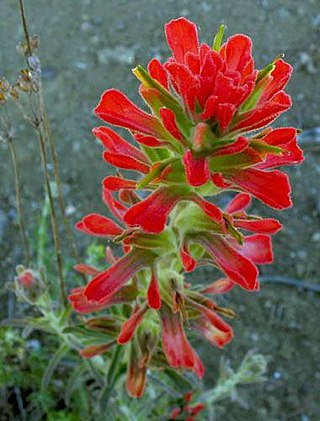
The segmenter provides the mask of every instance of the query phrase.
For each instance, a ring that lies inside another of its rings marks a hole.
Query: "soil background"
[[[274,238],[275,263],[262,271],[262,275],[284,276],[299,282],[308,281],[314,285],[319,284],[320,234],[320,151],[319,132],[316,128],[320,125],[319,101],[320,95],[320,0],[314,0],[239,0],[222,1],[166,0],[25,0],[31,33],[37,33],[41,39],[40,55],[43,71],[45,97],[55,137],[57,141],[68,211],[73,222],[86,213],[104,211],[100,199],[100,181],[112,170],[101,160],[101,148],[91,137],[91,128],[99,124],[91,112],[104,89],[114,87],[125,91],[131,99],[141,103],[137,93],[138,82],[129,70],[139,64],[145,65],[153,56],[163,59],[169,55],[163,32],[164,22],[182,15],[198,23],[201,41],[210,43],[219,24],[223,21],[227,26],[227,36],[241,32],[252,36],[257,66],[261,68],[282,52],[296,70],[287,90],[292,96],[294,105],[278,124],[300,127],[306,131],[301,137],[307,159],[301,166],[289,170],[293,188],[294,207],[277,215],[286,228]],[[243,389],[242,396],[247,404],[242,406],[235,402],[228,402],[219,409],[218,420],[284,420],[315,421],[320,419],[319,316],[320,308],[319,293],[298,287],[265,282],[258,294],[246,294],[238,289],[228,297],[228,302],[237,312],[240,318],[234,323],[235,340],[223,351],[203,346],[201,352],[207,366],[206,382],[211,385],[215,383],[220,355],[230,357],[233,365],[237,365],[249,349],[254,349],[269,357],[268,379],[265,383]],[[0,144],[0,260],[2,284],[13,278],[15,265],[21,260],[22,253],[15,206],[13,179],[8,150]],[[43,196],[41,171],[36,139],[22,119],[12,111],[27,212],[29,236],[33,235],[40,216]],[[16,52],[16,45],[22,37],[16,0],[0,0],[0,74],[13,82],[20,68],[24,67],[23,59]],[[3,287],[1,291],[0,314],[6,315],[11,304]],[[196,272],[194,276],[212,281],[213,272],[207,269]],[[266,216],[275,216],[273,212],[254,202],[254,210]],[[80,234],[76,236],[82,250],[87,243]]]

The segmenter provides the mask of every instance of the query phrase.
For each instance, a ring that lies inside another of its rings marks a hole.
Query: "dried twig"
[[[16,204],[18,215],[18,220],[22,241],[25,256],[26,264],[29,265],[30,261],[30,249],[27,237],[27,234],[24,221],[24,214],[22,200],[21,187],[19,169],[17,154],[10,128],[9,123],[2,118],[1,121],[1,126],[2,130],[3,140],[7,143],[10,150],[13,170],[15,188]]]

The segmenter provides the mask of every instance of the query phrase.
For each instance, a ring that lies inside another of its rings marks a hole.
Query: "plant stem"
[[[51,219],[51,223],[54,242],[58,273],[60,288],[60,293],[62,304],[65,306],[67,302],[65,291],[65,284],[63,272],[63,263],[60,237],[58,227],[58,222],[53,197],[47,165],[47,156],[46,151],[45,138],[39,122],[35,126],[38,137],[40,153],[44,177],[46,192],[47,193],[50,207]]]
[[[32,51],[31,46],[27,23],[25,10],[24,1],[25,0],[19,0],[19,6],[21,21],[23,29],[27,47],[27,52],[29,57],[30,56],[32,55]]]
[[[43,132],[45,140],[49,142],[50,153],[53,164],[54,179],[57,187],[59,205],[70,251],[72,255],[79,264],[79,257],[72,233],[66,213],[65,201],[64,200],[62,188],[62,183],[60,175],[59,164],[56,143],[51,131],[50,122],[46,110],[43,97],[43,93],[41,79],[41,75],[39,75],[39,89],[36,94],[38,102],[38,118],[43,124]],[[24,4],[24,0],[19,0],[19,6],[22,25],[26,41],[27,49],[26,57],[29,68],[28,57],[32,56],[33,52],[31,46]],[[84,282],[87,282],[85,275],[82,275]]]
[[[26,263],[28,266],[30,263],[30,252],[24,220],[24,215],[21,194],[20,181],[20,177],[17,156],[16,149],[14,144],[13,139],[9,134],[7,140],[11,155],[14,177],[15,190],[16,200],[16,204],[18,215],[18,219],[19,225],[25,257]]]
[[[51,217],[51,221],[54,243],[57,265],[60,288],[61,301],[64,307],[67,302],[65,291],[65,285],[63,271],[63,263],[60,237],[58,227],[58,223],[54,201],[50,184],[50,179],[47,166],[48,162],[46,148],[46,131],[44,119],[43,97],[41,93],[41,89],[37,92],[39,104],[37,115],[34,117],[33,125],[37,133],[38,140],[43,171],[44,175],[45,187],[49,202]],[[32,56],[32,52],[26,17],[24,4],[24,0],[19,0],[19,7],[22,26],[23,28],[27,46],[27,51],[26,56],[29,67],[28,57]],[[40,81],[40,89],[41,87],[41,79]]]
[[[79,257],[77,249],[74,240],[72,232],[66,213],[66,208],[62,188],[62,183],[60,175],[59,163],[56,144],[55,138],[52,134],[51,130],[50,123],[45,107],[43,99],[42,89],[40,88],[39,92],[40,102],[40,110],[42,114],[46,136],[49,140],[50,151],[53,164],[54,178],[57,186],[58,198],[59,204],[68,241],[71,252],[73,256],[79,264]]]

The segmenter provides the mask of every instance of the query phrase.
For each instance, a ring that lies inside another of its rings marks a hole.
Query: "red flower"
[[[156,59],[151,60],[147,70],[140,66],[133,70],[141,83],[139,93],[151,109],[148,113],[139,108],[120,91],[112,89],[106,91],[95,109],[96,115],[108,123],[128,129],[134,143],[106,127],[97,127],[92,131],[104,148],[103,159],[118,169],[136,173],[128,178],[119,173],[103,179],[103,200],[117,221],[94,212],[82,218],[76,226],[80,232],[122,244],[123,257],[116,259],[107,247],[108,268],[103,270],[84,264],[75,265],[77,270],[92,277],[87,286],[72,290],[69,300],[76,312],[85,313],[107,310],[111,306],[125,304],[117,313],[117,326],[113,326],[114,341],[90,345],[82,350],[82,356],[89,357],[108,351],[112,344],[127,346],[127,389],[130,396],[141,397],[145,388],[148,367],[169,365],[174,368],[191,370],[200,378],[204,373],[203,364],[188,339],[185,327],[192,328],[215,346],[222,347],[233,339],[233,330],[220,316],[234,317],[234,311],[217,306],[206,294],[224,294],[237,285],[251,292],[259,289],[257,265],[271,263],[273,259],[271,236],[282,228],[281,224],[273,218],[264,219],[246,212],[253,196],[274,209],[284,209],[292,205],[290,194],[291,189],[287,175],[274,168],[300,163],[304,156],[297,143],[297,130],[293,128],[265,128],[291,106],[291,99],[284,91],[293,69],[280,58],[259,71],[254,67],[251,38],[243,34],[233,35],[221,46],[221,33],[215,39],[213,48],[206,44],[199,44],[196,25],[184,18],[179,18],[168,23],[164,28],[172,56],[163,64]],[[197,286],[185,282],[183,273],[195,270],[197,265],[215,265],[224,274],[223,278],[200,290]],[[223,211],[209,199],[226,189],[236,191],[236,195]],[[182,410],[191,421],[204,407],[200,404],[195,406],[186,405]],[[88,321],[87,327],[95,328],[95,323]]]
[[[195,188],[211,182],[220,188],[239,189],[252,194],[268,205],[277,209],[291,207],[290,188],[287,176],[279,171],[264,171],[277,166],[300,163],[304,158],[296,143],[296,130],[288,128],[270,130],[264,135],[254,135],[248,138],[239,135],[268,125],[291,106],[290,98],[283,90],[291,75],[292,67],[280,59],[260,71],[254,69],[254,61],[251,53],[252,43],[249,37],[241,34],[230,37],[225,43],[213,50],[206,44],[199,44],[196,25],[184,18],[179,18],[168,23],[165,28],[167,38],[173,57],[163,64],[154,59],[149,63],[148,72],[140,66],[133,71],[142,82],[140,92],[154,114],[146,113],[137,107],[120,92],[113,89],[105,92],[95,111],[98,116],[109,123],[124,127],[134,132],[135,139],[158,151],[151,161],[163,161],[163,174],[157,179],[156,168],[142,153],[107,128],[97,128],[94,132],[108,149],[104,156],[107,161],[121,168],[136,170],[147,175],[148,182],[162,185],[179,178]],[[168,148],[177,158],[176,163],[164,164],[163,159],[169,157]],[[161,215],[162,221],[158,229],[162,229],[167,218]],[[158,195],[149,198],[150,203]],[[176,205],[176,199],[168,211]],[[148,231],[149,227],[138,224]]]

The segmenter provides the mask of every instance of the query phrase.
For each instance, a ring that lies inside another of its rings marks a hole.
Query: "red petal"
[[[126,385],[127,390],[129,395],[135,398],[140,398],[143,394],[145,389],[146,383],[146,376],[147,366],[141,360],[141,354],[137,348],[139,346],[133,341],[131,344],[130,350],[128,367]]]
[[[245,137],[239,136],[236,141],[229,145],[220,148],[215,152],[211,155],[213,156],[230,155],[232,155],[237,154],[242,152],[246,149],[247,149],[249,145],[249,142]]]
[[[275,219],[270,219],[272,218],[268,219],[254,220],[247,219],[249,220],[243,219],[234,219],[233,224],[236,228],[240,228],[257,233],[274,234],[277,232],[282,229],[282,224],[278,221]]]
[[[86,288],[85,287],[81,287],[72,290],[70,295],[68,297],[69,302],[70,302],[73,309],[77,312],[81,314],[86,314],[94,312],[103,310],[115,304],[120,304],[132,301],[134,297],[130,292],[127,287],[125,287],[112,297],[106,299],[101,302],[93,301],[88,300],[84,293]]]
[[[168,62],[165,66],[167,70],[170,74],[170,79],[174,87],[177,92],[182,98],[185,103],[190,110],[194,111],[195,99],[196,95],[199,88],[200,84],[198,77],[192,74],[188,67],[182,64],[175,62]]]
[[[257,280],[258,271],[255,265],[248,259],[240,254],[224,239],[217,235],[206,235],[199,238],[200,242],[214,259],[219,267],[231,280],[239,285],[243,288],[249,290],[253,290],[256,284]]]
[[[226,208],[226,212],[230,214],[233,214],[238,213],[247,209],[250,205],[251,201],[251,197],[249,194],[243,193],[239,193],[230,201]]]
[[[184,140],[184,138],[180,132],[177,125],[175,115],[173,111],[167,108],[164,107],[160,109],[160,115],[164,126],[172,136],[179,140]]]
[[[275,62],[275,68],[271,74],[270,81],[267,85],[258,103],[262,103],[272,98],[277,92],[281,91],[285,87],[289,80],[293,71],[293,69],[291,65],[280,59]]]
[[[284,209],[292,206],[292,202],[290,196],[290,192],[291,190],[288,177],[287,175],[277,170],[267,172],[261,170],[250,168],[251,169],[240,170],[233,173],[235,174],[225,176],[230,180],[236,184],[242,189],[252,194],[266,204],[276,209]]]
[[[99,272],[99,270],[89,265],[83,263],[79,264],[76,264],[73,269],[80,273],[82,273],[88,275],[97,275]]]
[[[229,125],[234,114],[235,114],[236,108],[233,104],[220,104],[217,106],[216,113],[216,117],[219,123],[220,127],[222,131],[226,130]]]
[[[209,119],[215,115],[217,110],[218,100],[217,96],[213,94],[207,98],[203,112],[200,117],[204,120]]]
[[[197,55],[198,54],[199,44],[198,38],[197,29],[196,25],[185,18],[181,17],[181,18],[172,20],[167,24],[165,26],[165,31],[168,44],[172,52],[174,58],[179,62],[184,63],[186,54],[189,52],[193,53]]]
[[[226,182],[223,178],[222,174],[220,173],[214,173],[212,174],[211,175],[211,179],[212,181],[217,187],[222,188],[227,188],[231,186],[231,183]]]
[[[185,55],[184,60],[185,58],[185,63],[190,70],[193,74],[199,74],[200,70],[200,62],[199,55],[191,52],[189,52]]]
[[[304,160],[303,152],[300,148],[297,143],[297,130],[293,128],[279,128],[273,130],[266,135],[261,140],[270,145],[274,146],[278,146],[282,148],[283,152],[279,155],[273,155],[269,154],[265,160],[265,161],[259,164],[257,168],[263,169],[267,169],[276,167],[284,165],[292,165],[300,163]]]
[[[242,255],[248,258],[257,264],[268,264],[273,262],[274,258],[273,254],[272,247],[271,237],[269,235],[257,234],[251,236],[245,237],[245,241],[243,247],[239,251]]]
[[[229,73],[224,73],[220,70],[217,74],[215,82],[215,89],[214,93],[218,99],[218,103],[222,103],[231,104],[238,108],[244,101],[250,92],[251,85],[247,86],[239,86],[238,77],[238,72],[235,72],[235,76]]]
[[[85,358],[92,358],[98,355],[100,355],[110,350],[110,349],[114,344],[116,342],[112,341],[111,342],[104,344],[92,345],[85,348],[79,351],[80,355]]]
[[[129,319],[122,324],[120,333],[117,339],[118,344],[122,345],[128,342],[132,339],[135,332],[137,328],[140,324],[148,308],[144,306],[140,308],[138,307],[134,310]]]
[[[128,156],[111,152],[105,151],[103,154],[103,159],[107,162],[119,168],[130,170],[135,170],[140,172],[146,174],[148,173],[150,169],[149,165],[135,159],[130,156]]]
[[[173,208],[183,197],[171,189],[166,187],[160,187],[144,200],[134,205],[128,210],[124,216],[124,221],[130,226],[140,226],[145,231],[151,233],[159,233],[163,231],[165,227],[169,214]]]
[[[161,307],[161,298],[158,280],[155,271],[152,271],[151,281],[150,281],[147,293],[148,304],[150,308],[152,308],[158,311]]]
[[[284,91],[280,91],[269,100],[265,102],[260,106],[256,108],[252,111],[247,112],[242,118],[240,122],[233,127],[232,130],[237,131],[241,130],[250,131],[263,127],[269,124],[273,121],[282,113],[290,108],[292,104],[290,96],[285,93]]]
[[[111,265],[115,263],[117,259],[114,255],[112,250],[110,246],[107,246],[105,250],[105,254],[106,262],[110,264]]]
[[[198,377],[202,377],[204,373],[204,368],[198,356],[188,341],[184,332],[181,317],[179,312],[175,313],[165,304],[163,303],[160,313],[162,325],[162,347],[168,361],[169,365],[175,368],[182,368],[193,369],[198,376]]]
[[[180,254],[184,269],[187,272],[192,272],[195,268],[197,264],[197,262],[192,256],[190,253],[186,244],[184,244],[180,249]]]
[[[155,116],[148,114],[139,108],[134,104],[121,92],[115,89],[111,89],[104,92],[98,105],[94,111],[97,116],[106,121],[112,124],[127,128],[132,130],[136,130],[156,137],[166,135],[163,127],[159,121]]]
[[[234,287],[234,283],[228,278],[221,278],[211,284],[202,291],[202,293],[209,294],[223,294],[229,292]]]
[[[162,142],[155,138],[156,137],[148,136],[144,135],[140,133],[135,133],[134,136],[137,142],[138,142],[149,147],[159,147],[163,146],[164,142]]]
[[[109,176],[103,179],[103,185],[106,190],[113,191],[118,191],[122,189],[136,189],[138,183],[136,181],[123,179],[123,178],[113,176]]]
[[[103,200],[106,205],[108,208],[117,219],[122,222],[123,220],[123,216],[127,209],[123,204],[118,201],[114,199],[113,195],[108,189],[104,188],[102,193],[103,195]]]
[[[109,237],[120,235],[124,230],[112,220],[96,213],[92,213],[84,217],[82,221],[86,233],[96,236]]]
[[[156,59],[152,59],[149,63],[148,65],[148,69],[150,76],[158,82],[166,89],[168,89],[168,80],[167,73],[164,67],[160,62],[160,61]]]
[[[196,330],[200,332],[211,344],[220,348],[224,347],[228,343],[232,340],[233,336],[233,331],[231,327],[220,318],[213,312],[209,312],[213,314],[210,317],[200,321],[195,321],[192,326]]]
[[[190,150],[187,150],[183,157],[183,162],[185,169],[187,180],[189,184],[196,187],[205,184],[209,179],[210,174],[208,164],[206,158],[195,158]]]
[[[146,254],[145,250],[134,250],[117,261],[114,265],[91,280],[85,289],[84,293],[88,300],[92,300],[100,303],[111,297],[119,291],[139,270],[148,265],[148,260],[150,257]]]
[[[248,72],[248,63],[252,72],[253,68],[253,60],[251,54],[252,47],[252,43],[251,39],[247,36],[242,34],[238,34],[229,38],[225,44],[220,48],[220,53],[224,58],[226,62],[228,71],[237,71],[242,74],[246,69]]]
[[[97,127],[92,130],[93,133],[102,143],[110,152],[116,153],[122,155],[126,155],[136,159],[147,164],[148,160],[144,154],[137,148],[133,146],[128,142],[111,129],[107,127],[101,126],[102,127]]]
[[[194,202],[198,204],[208,216],[214,220],[215,222],[220,223],[223,219],[223,215],[220,209],[215,205],[207,201],[201,197],[197,195],[194,195],[193,198]]]

